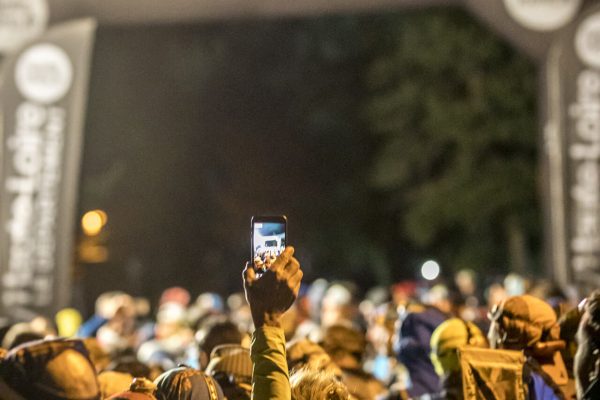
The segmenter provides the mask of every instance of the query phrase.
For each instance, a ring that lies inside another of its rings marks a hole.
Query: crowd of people
[[[474,271],[460,271],[451,282],[404,281],[389,287],[377,287],[359,296],[359,289],[351,282],[330,282],[320,279],[308,284],[302,282],[303,273],[291,247],[287,247],[276,259],[269,259],[266,265],[247,264],[243,272],[244,293],[231,294],[226,300],[214,293],[204,293],[193,299],[188,291],[180,287],[165,289],[152,314],[149,301],[116,291],[103,294],[96,301],[95,314],[84,321],[76,309],[63,309],[51,320],[42,316],[0,327],[0,400],[29,399],[39,400],[88,399],[228,400],[249,399],[337,400],[456,399],[600,399],[600,289],[580,301],[544,283],[532,283],[514,274],[481,290]]]

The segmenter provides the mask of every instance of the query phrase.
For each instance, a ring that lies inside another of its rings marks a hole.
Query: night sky
[[[337,56],[334,42],[316,62],[306,20],[256,21],[209,25],[119,28],[100,27],[95,47],[86,126],[79,214],[97,207],[107,211],[109,221],[102,238],[110,253],[107,263],[78,265],[79,302],[84,301],[88,307],[101,291],[120,289],[156,300],[162,289],[176,284],[188,288],[194,295],[208,290],[226,294],[241,289],[241,270],[249,252],[250,216],[255,215],[287,214],[289,222],[289,243],[295,245],[308,280],[318,277],[359,279],[368,284],[377,280],[369,270],[333,262],[339,249],[327,243],[333,235],[340,238],[371,223],[364,217],[378,207],[365,202],[365,177],[373,141],[363,132],[358,116],[343,119],[338,116],[351,114],[360,101],[360,64],[347,63],[361,56],[350,51]]]

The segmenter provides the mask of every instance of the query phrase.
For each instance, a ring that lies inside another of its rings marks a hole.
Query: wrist
[[[280,318],[282,314],[273,312],[265,312],[261,313],[253,314],[253,320],[255,328],[259,328],[263,326],[281,327]]]

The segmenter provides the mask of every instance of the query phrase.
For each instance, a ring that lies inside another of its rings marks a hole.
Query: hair
[[[600,374],[600,358],[598,354],[600,350],[600,290],[595,290],[580,305],[579,310],[583,313],[577,333],[577,339],[578,345],[574,360],[574,370],[578,397],[584,398],[584,394],[596,383],[597,384]]]
[[[335,377],[331,372],[317,371],[302,368],[294,373],[290,378],[292,400],[350,400],[350,395],[346,386]]]
[[[216,318],[206,321],[206,325],[199,329],[200,332],[198,344],[201,350],[205,352],[209,355],[215,347],[225,344],[239,344],[242,342],[243,336],[239,329],[232,321],[225,317],[220,316]]]
[[[587,320],[586,333],[588,333],[590,339],[595,339],[595,345],[600,345],[600,339],[598,339],[600,332],[600,290],[596,290],[591,293],[587,300],[586,308],[585,309],[589,317]]]

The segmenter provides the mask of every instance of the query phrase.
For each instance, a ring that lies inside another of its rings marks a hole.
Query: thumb
[[[254,281],[256,281],[256,273],[254,269],[251,264],[247,262],[243,272],[243,275],[244,285],[248,287],[251,286]]]

